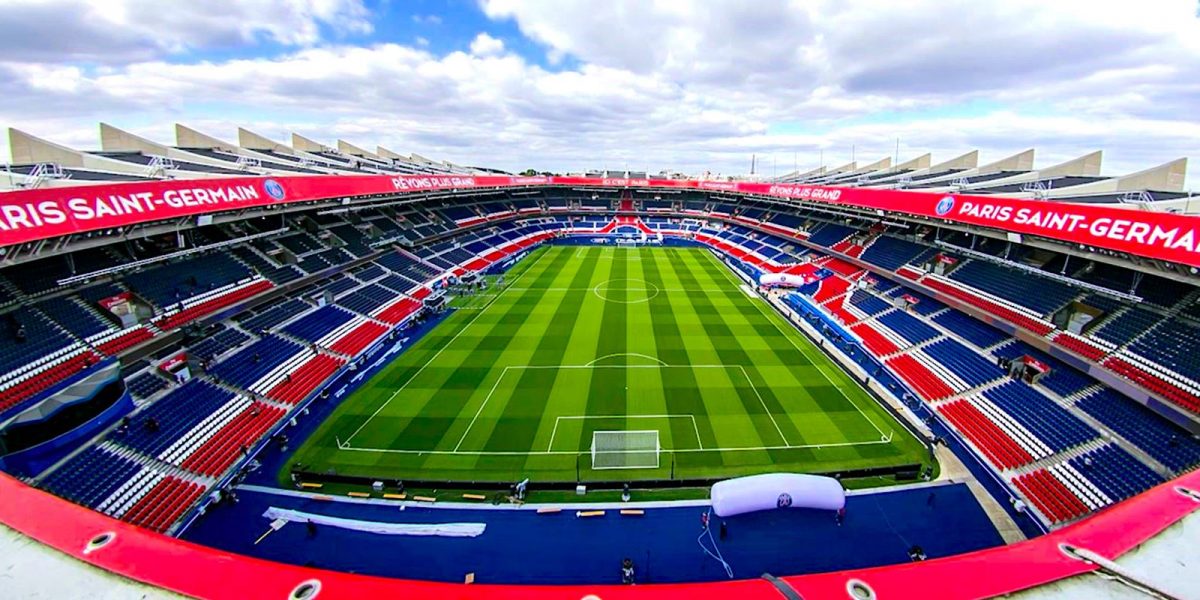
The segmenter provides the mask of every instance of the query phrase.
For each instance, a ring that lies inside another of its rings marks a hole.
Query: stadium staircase
[[[1093,455],[1097,461],[1109,456],[1109,452],[1096,453],[1108,447],[1115,448],[1149,473],[1144,482],[1169,476],[1173,471],[1148,453],[1074,405],[1102,387],[1092,382],[1062,395],[1041,384],[1030,386],[1001,377],[998,368],[993,376],[977,375],[976,386],[960,379],[960,369],[949,370],[925,350],[944,341],[953,342],[954,353],[941,355],[942,360],[951,360],[956,353],[968,352],[980,358],[978,367],[994,364],[994,355],[1012,353],[1011,340],[1006,334],[975,329],[946,308],[939,308],[926,315],[914,315],[936,332],[936,336],[911,340],[889,328],[887,322],[903,311],[885,310],[873,315],[856,309],[846,289],[825,297],[820,290],[824,283],[809,291],[815,303],[839,320],[851,323],[850,330],[861,338],[867,350],[882,359],[887,366],[911,386],[963,436],[968,446],[988,461],[1013,484],[1046,521],[1060,526],[1114,501],[1089,479],[1074,472],[1072,463]],[[999,405],[989,397],[1015,388],[1009,386],[1020,386],[1043,399],[1036,409],[1012,398]],[[868,288],[866,292],[884,300],[889,297]],[[1074,422],[1055,425],[1068,414]],[[1009,410],[1028,413],[1019,420]],[[994,298],[995,306],[1011,307]],[[1031,430],[1023,421],[1036,426]],[[1044,440],[1055,439],[1053,446]]]
[[[1078,336],[1056,330],[1046,317],[1072,302],[1084,297],[1083,293],[1062,291],[1061,284],[1039,281],[1035,285],[1050,285],[1054,292],[1049,300],[1038,302],[1039,309],[1032,309],[959,280],[925,272],[914,266],[932,255],[929,250],[922,251],[919,246],[887,237],[883,230],[871,230],[857,244],[837,226],[820,226],[812,228],[812,235],[795,234],[790,237],[828,248],[832,252],[852,258],[870,258],[873,264],[886,264],[884,268],[900,276],[921,284],[1048,339],[1088,360],[1099,363],[1111,371],[1193,413],[1200,413],[1200,366],[1196,365],[1195,379],[1163,367],[1156,361],[1125,350],[1136,343],[1137,339],[1126,339],[1117,347],[1094,335],[1131,308],[1124,307],[1116,314],[1111,314],[1087,336]],[[1167,322],[1190,306],[1188,297],[1163,309],[1159,323]],[[840,304],[831,310],[844,322],[852,324],[862,320],[852,312],[840,309]],[[883,249],[895,249],[910,261],[895,267],[897,260],[881,258]],[[878,254],[865,252],[885,239],[889,241]],[[823,293],[817,300],[824,303],[836,298],[837,294]],[[957,279],[975,280],[982,276],[977,272],[970,277],[959,276]],[[814,261],[822,265],[830,263],[833,259],[826,257]],[[1147,339],[1152,331],[1141,329],[1141,339]],[[1193,300],[1200,296],[1200,291],[1191,291],[1189,297]],[[989,274],[984,270],[981,275],[995,279],[994,273]],[[1041,293],[1017,297],[1041,297]],[[772,230],[767,232],[778,236],[781,232]],[[1009,294],[1018,293],[1010,287]],[[989,285],[1002,287],[1000,282]]]

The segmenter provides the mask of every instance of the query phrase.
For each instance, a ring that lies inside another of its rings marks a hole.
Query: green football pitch
[[[777,471],[826,472],[929,463],[926,448],[852,379],[760,298],[753,295],[710,251],[697,248],[635,248],[548,246],[535,251],[484,293],[455,300],[462,307],[344,400],[291,459],[313,472],[403,480],[512,481],[530,476],[534,481],[704,479]],[[602,443],[623,440],[631,452],[591,452],[596,431]]]

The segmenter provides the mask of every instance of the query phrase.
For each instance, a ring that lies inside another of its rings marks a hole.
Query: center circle
[[[644,303],[657,296],[661,291],[658,286],[640,279],[611,279],[596,285],[593,289],[593,293],[603,300],[616,303],[627,304]],[[622,282],[624,285],[614,285]]]

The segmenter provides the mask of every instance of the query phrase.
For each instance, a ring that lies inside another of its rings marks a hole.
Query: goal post
[[[619,469],[652,469],[658,467],[661,448],[659,441],[659,432],[655,430],[593,431],[591,447],[592,470]]]

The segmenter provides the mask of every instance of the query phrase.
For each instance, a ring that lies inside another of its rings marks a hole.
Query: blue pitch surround
[[[715,581],[728,579],[720,564],[704,554],[696,541],[701,532],[700,518],[707,506],[648,508],[643,516],[622,516],[610,509],[604,517],[576,518],[575,511],[587,505],[565,506],[560,514],[540,515],[531,509],[399,507],[398,502],[345,500],[317,501],[306,495],[242,487],[237,505],[218,506],[196,521],[182,537],[187,540],[242,554],[283,562],[372,575],[457,582],[473,571],[479,583],[619,583],[619,563],[627,555],[637,563],[640,583]],[[727,519],[729,536],[716,542],[737,578],[753,578],[765,573],[792,575],[908,562],[907,549],[918,543],[932,559],[1003,544],[999,535],[965,484],[958,483],[848,495],[845,523],[838,527],[830,510],[794,509],[760,512]],[[474,538],[392,536],[320,526],[312,538],[303,524],[290,523],[255,546],[254,541],[268,529],[269,520],[261,516],[271,506],[364,521],[394,523],[486,523],[484,534]],[[721,519],[712,517],[714,539]]]

